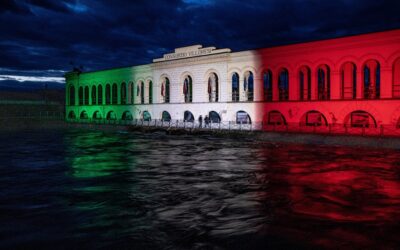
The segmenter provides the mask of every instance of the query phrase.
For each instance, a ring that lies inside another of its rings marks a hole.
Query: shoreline
[[[222,130],[177,128],[145,127],[127,125],[87,124],[69,123],[62,120],[4,120],[0,122],[0,133],[18,131],[64,129],[83,129],[107,131],[122,131],[142,133],[164,133],[167,135],[194,135],[205,136],[209,135],[218,137],[233,138],[250,138],[259,141],[275,143],[283,143],[288,144],[297,143],[311,145],[346,146],[355,147],[386,148],[389,149],[400,149],[400,138],[394,137],[361,136],[355,135],[336,135],[303,133],[287,132],[281,132],[234,130]]]

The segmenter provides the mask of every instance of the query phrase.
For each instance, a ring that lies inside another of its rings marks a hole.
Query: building
[[[173,121],[177,120],[191,122],[207,115],[214,123],[249,124],[254,128],[296,130],[347,131],[360,128],[380,134],[384,128],[386,133],[393,134],[400,133],[400,30],[387,31],[318,41],[238,52],[233,52],[229,49],[204,48],[200,45],[178,48],[173,53],[165,54],[162,58],[154,59],[151,64],[84,73],[74,72],[66,73],[66,112],[68,121],[86,121],[153,120]]]

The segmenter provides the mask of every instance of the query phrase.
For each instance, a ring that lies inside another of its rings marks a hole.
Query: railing
[[[40,111],[38,112],[20,112],[10,113],[2,112],[0,118],[0,120],[11,120],[9,119],[18,120],[61,120],[59,121],[65,120],[65,115],[63,112],[55,111]]]
[[[141,119],[127,120],[86,119],[82,119],[78,120],[74,119],[68,119],[68,122],[75,123],[88,123],[113,125],[132,126],[139,127],[170,128],[201,130],[212,130],[245,131],[264,131],[273,132],[296,133],[307,133],[333,135],[349,135],[372,136],[400,136],[400,127],[393,125],[385,125],[366,127],[352,127],[348,125],[340,124],[330,124],[326,126],[309,126],[301,124],[270,124],[266,122],[240,123],[233,121],[225,121],[217,123],[213,122],[208,123],[195,121],[174,120],[166,121],[155,119],[157,120],[148,120],[146,121]]]

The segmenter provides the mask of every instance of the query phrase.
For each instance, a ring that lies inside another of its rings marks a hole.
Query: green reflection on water
[[[108,176],[114,173],[127,170],[133,166],[134,161],[134,157],[128,152],[127,147],[132,148],[126,135],[115,133],[109,133],[109,134],[99,131],[89,131],[86,133],[77,133],[70,136],[66,139],[67,147],[67,161],[70,166],[70,174],[77,178],[92,178]]]

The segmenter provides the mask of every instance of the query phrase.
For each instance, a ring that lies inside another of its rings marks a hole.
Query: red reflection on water
[[[331,248],[336,245],[345,245],[349,247],[360,246],[377,246],[381,245],[390,247],[395,246],[398,241],[397,233],[400,228],[400,170],[397,163],[400,158],[400,152],[391,151],[329,147],[317,147],[292,145],[285,150],[281,147],[275,151],[271,148],[263,150],[263,156],[269,160],[261,166],[264,176],[261,178],[269,180],[267,192],[260,192],[260,196],[266,199],[272,195],[281,196],[288,200],[288,205],[277,209],[275,218],[272,226],[267,234],[273,232],[288,236],[291,240],[295,239],[315,245]],[[278,159],[285,159],[282,161],[274,161]]]

